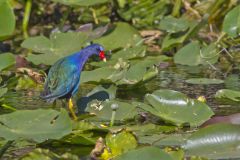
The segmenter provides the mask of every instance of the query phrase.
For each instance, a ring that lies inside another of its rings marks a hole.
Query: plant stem
[[[91,12],[92,10],[92,15],[94,19],[95,24],[98,24],[99,23],[98,19],[96,15],[95,9],[94,8],[90,8]]]
[[[114,123],[116,112],[116,110],[112,110],[112,114],[110,123],[110,127],[111,127],[115,124]]]
[[[24,38],[26,39],[28,36],[28,26],[31,10],[32,4],[32,0],[26,0],[25,10],[24,13],[23,24],[22,25]]]
[[[3,155],[11,145],[14,141],[15,140],[10,140],[9,142],[8,140],[0,150],[0,160]]]
[[[182,0],[175,0],[175,4],[172,12],[172,16],[177,17],[181,16],[180,15],[180,10],[182,2]]]

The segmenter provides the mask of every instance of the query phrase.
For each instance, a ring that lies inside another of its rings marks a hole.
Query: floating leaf
[[[69,0],[71,1],[67,0],[53,0],[54,2],[58,2],[66,5],[70,5],[85,6],[89,6],[96,5],[108,2],[110,0],[92,0],[88,1],[84,0]]]
[[[108,100],[114,99],[116,95],[116,93],[117,87],[112,85],[108,88],[105,88],[101,86],[99,86],[95,87],[92,91],[87,94],[87,96],[83,97],[81,97],[81,98],[77,100],[78,112],[84,112],[87,106],[87,104],[93,100],[103,101]]]
[[[142,148],[130,151],[116,158],[116,160],[147,160],[145,159],[158,160],[160,159],[165,160],[175,160],[172,157],[160,149],[155,147],[142,147]]]
[[[170,33],[166,36],[165,37],[162,44],[162,49],[164,50],[168,50],[175,46],[176,46],[183,43],[184,42],[189,38],[196,34],[199,30],[200,29],[208,22],[208,16],[210,16],[206,14],[206,16],[205,14],[200,22],[194,21],[196,20],[190,21],[188,21],[189,25],[189,29],[183,32],[171,33]]]
[[[195,84],[203,84],[207,85],[214,84],[220,84],[224,83],[224,81],[219,79],[215,79],[201,78],[192,78],[187,80],[186,79],[186,83]]]
[[[9,67],[15,64],[16,62],[14,55],[11,53],[2,53],[4,54],[0,54],[0,71]]]
[[[135,136],[131,133],[125,130],[123,130],[117,133],[111,133],[107,134],[105,139],[107,147],[109,147],[110,151],[110,157],[115,157],[126,152],[136,148],[137,146],[137,141]]]
[[[200,101],[188,98],[185,94],[176,91],[170,90],[158,90],[150,94],[146,94],[145,97],[145,102],[151,105],[140,105],[141,108],[161,118],[166,121],[174,124],[175,125],[179,126],[183,125],[187,123],[191,126],[198,126],[200,125],[210,118],[213,114],[212,110],[208,107],[208,105]]]
[[[15,26],[15,18],[14,14],[13,9],[11,6],[9,1],[7,0],[2,0],[0,4],[0,20],[1,18],[0,25],[0,37],[2,37],[10,35],[14,32]]]
[[[190,27],[187,20],[185,19],[178,19],[171,16],[168,16],[166,17],[160,21],[159,29],[164,30],[171,33],[175,33],[177,32],[184,31]]]
[[[43,36],[31,37],[27,38],[21,45],[22,47],[30,49],[38,53],[44,53],[42,54],[32,54],[27,57],[27,59],[35,64],[44,64],[51,65],[59,59],[63,57],[74,53],[81,50],[81,49],[86,41],[87,42],[88,38],[88,34],[80,32],[71,32],[63,33],[55,32],[50,35],[50,39],[47,38]],[[70,43],[65,43],[67,42],[72,42]]]
[[[186,144],[182,147],[186,150],[186,154],[192,156],[199,156],[208,158],[213,159],[221,159],[225,158],[227,159],[236,158],[240,158],[240,150],[239,146],[240,142],[240,129],[239,125],[223,124],[217,124],[215,125],[211,125],[201,129],[198,131],[194,133],[187,139]]]
[[[162,46],[163,50],[167,50],[179,44],[181,44],[189,37],[190,37],[193,32],[194,32],[198,25],[198,23],[194,21],[190,22],[189,21],[190,28],[184,32],[178,33],[170,33],[166,36],[165,37],[163,40]]]
[[[2,137],[7,140],[15,140],[21,138],[33,140],[37,142],[42,142],[49,139],[58,139],[70,133],[72,129],[71,125],[71,121],[66,110],[62,109],[61,112],[60,112],[53,110],[48,110],[39,109],[35,110],[21,110],[8,114],[0,115],[0,137]]]
[[[128,103],[124,102],[117,101],[115,100],[110,100],[112,101],[107,101],[101,102],[97,101],[93,101],[89,103],[87,109],[86,107],[86,112],[94,113],[97,117],[98,119],[103,120],[109,120],[111,119],[112,111],[111,105],[113,104],[117,104],[118,105],[118,109],[116,111],[115,120],[120,121],[122,121],[128,119],[133,119],[137,114],[137,112],[136,107]]]
[[[236,91],[227,89],[221,89],[220,91],[219,89],[215,95],[216,98],[223,99],[227,99],[238,102],[240,101],[240,91]]]
[[[222,30],[227,33],[230,37],[237,37],[235,36],[239,35],[240,31],[240,25],[239,21],[240,17],[240,5],[238,5],[229,12],[226,15],[223,22],[223,26]]]
[[[217,52],[216,45],[213,43],[208,46],[203,47],[201,51],[200,48],[199,42],[195,41],[188,44],[179,50],[174,56],[174,62],[178,64],[193,66],[196,66],[202,64],[204,65],[208,64],[212,64],[216,63],[219,57],[219,55]],[[189,58],[186,58],[187,57]]]
[[[106,50],[112,50],[120,48],[124,48],[132,46],[135,46],[140,40],[141,42],[141,38],[137,30],[135,29],[130,25],[128,23],[118,22],[117,24],[116,22],[116,27],[113,32],[94,41],[95,42],[100,44],[104,46]]]
[[[95,93],[99,92],[100,91],[104,91],[108,93],[109,95],[109,99],[114,99],[116,95],[117,87],[113,85],[109,86],[111,87],[105,88],[104,87],[100,85],[100,86],[95,87],[92,91],[87,94],[87,96],[90,96],[94,94]]]
[[[154,66],[158,64],[162,61],[168,60],[169,58],[165,56],[149,57],[151,56],[147,57],[142,61],[137,61],[131,65],[131,66],[125,73],[122,79],[117,82],[118,85],[127,84],[136,84],[140,82],[146,81],[154,77],[158,74],[158,70],[156,66]]]
[[[110,67],[103,67],[90,71],[83,71],[81,74],[81,78],[80,82],[82,83],[91,82],[96,82],[94,83],[101,82],[109,82],[107,83],[115,82],[120,79],[121,79],[122,75],[121,72],[123,72]]]

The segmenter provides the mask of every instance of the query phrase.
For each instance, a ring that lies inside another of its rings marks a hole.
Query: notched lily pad
[[[62,109],[61,112],[60,112],[53,110],[48,110],[39,109],[35,110],[21,110],[8,114],[0,115],[0,137],[1,137],[7,140],[15,140],[20,138],[33,140],[39,143],[49,139],[59,139],[64,136],[70,133],[72,129],[71,125],[71,121],[66,110]]]
[[[139,107],[159,117],[164,120],[173,124],[179,126],[186,124],[188,124],[191,126],[198,126],[205,122],[207,120],[214,114],[211,109],[208,105],[204,103],[194,99],[189,98],[184,94],[176,91],[163,89],[164,90],[159,90],[155,91],[151,94],[146,94],[145,97],[145,105],[140,105]]]
[[[135,46],[140,40],[141,42],[141,38],[137,30],[127,23],[119,22],[117,23],[116,24],[116,28],[111,33],[96,40],[94,42],[101,44],[105,47],[106,50],[113,50],[119,48],[126,48],[131,46]]]

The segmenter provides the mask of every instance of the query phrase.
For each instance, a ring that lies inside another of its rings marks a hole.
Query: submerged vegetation
[[[0,0],[0,159],[20,159],[24,160],[47,159],[62,159],[73,160],[82,159],[153,160],[157,159],[170,160],[177,160],[240,159],[240,58],[239,54],[240,16],[240,5],[239,0],[91,0]],[[74,98],[75,108],[78,118],[77,122],[71,119],[64,101],[57,101],[52,104],[44,102],[39,96],[50,67],[59,59],[78,51],[94,42],[104,46],[107,59],[106,64],[95,57],[90,57],[82,72],[79,91]]]

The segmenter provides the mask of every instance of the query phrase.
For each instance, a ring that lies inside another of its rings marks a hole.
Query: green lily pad
[[[194,21],[190,22],[189,21],[189,25],[192,26],[187,30],[183,32],[181,32],[181,34],[174,33],[170,33],[166,36],[165,37],[163,40],[162,47],[163,50],[167,50],[179,44],[181,44],[189,37],[190,37],[193,32],[194,32],[198,25],[198,23]]]
[[[124,102],[122,102],[115,100],[101,102],[93,100],[93,101],[89,103],[85,111],[88,112],[95,114],[98,119],[103,120],[109,120],[111,119],[112,111],[111,105],[113,104],[117,104],[118,105],[118,109],[116,111],[115,120],[120,121],[121,121],[129,119],[133,119],[137,114],[137,112],[136,107],[128,103]]]
[[[88,35],[87,33],[77,32],[69,32],[65,33],[55,32],[50,35],[50,39],[47,38],[43,36],[31,37],[30,37],[23,41],[24,42],[20,45],[24,48],[27,48],[33,50],[33,51],[39,53],[43,53],[41,54],[32,54],[27,57],[27,59],[37,65],[40,64],[44,64],[51,65],[59,59],[66,56],[74,53],[78,51],[80,51],[84,44],[84,43],[88,41]],[[70,43],[65,43],[67,42],[72,42]]]
[[[120,79],[123,75],[122,71],[116,69],[111,67],[104,67],[89,71],[83,71],[81,74],[81,78],[80,82],[83,83],[91,82],[94,83],[99,83],[101,82],[106,83],[110,83],[115,82]]]
[[[11,53],[2,53],[4,54],[0,54],[0,71],[9,67],[15,64],[16,62],[14,55]]]
[[[207,65],[216,63],[219,57],[219,55],[216,48],[216,45],[213,43],[208,46],[203,47],[201,51],[200,48],[199,42],[195,41],[188,44],[179,50],[174,56],[174,62],[178,64],[193,66],[196,66],[202,64],[204,65],[209,64]],[[189,58],[186,58],[187,57]]]
[[[0,20],[1,18],[0,25],[0,37],[8,36],[9,35],[13,34],[15,27],[15,17],[13,9],[11,6],[9,1],[7,0],[2,0],[0,4]]]
[[[131,85],[146,81],[154,77],[158,74],[158,69],[155,65],[159,64],[161,62],[169,59],[169,58],[165,56],[149,57],[151,56],[147,57],[142,61],[136,61],[131,63],[130,67],[125,73],[122,79],[117,82],[118,85],[127,84],[131,84]]]
[[[66,110],[62,109],[61,112],[60,112],[53,110],[48,110],[39,109],[35,110],[21,110],[8,114],[0,115],[0,137],[1,137],[7,140],[15,140],[20,138],[33,140],[39,143],[49,139],[59,139],[64,136],[70,133],[72,129],[71,125],[71,121]]]
[[[139,107],[159,117],[164,120],[173,124],[179,126],[183,125],[187,123],[191,126],[198,126],[205,122],[207,120],[214,114],[207,104],[204,103],[194,99],[189,98],[184,94],[176,91],[163,89],[155,91],[151,94],[146,94],[145,97],[145,102],[148,103],[144,105],[140,105]]]
[[[167,50],[171,49],[171,48],[181,44],[191,37],[198,33],[199,29],[200,29],[206,24],[207,24],[209,15],[208,17],[207,13],[206,15],[204,15],[202,20],[199,22],[198,22],[194,20],[191,21],[191,20],[188,21],[189,25],[189,29],[186,30],[186,31],[174,33],[170,33],[163,39],[162,48],[163,50]]]
[[[114,99],[116,95],[117,87],[113,85],[112,85],[108,88],[107,89],[100,85],[100,86],[95,87],[92,91],[87,94],[87,96],[90,96],[94,94],[95,93],[99,92],[100,91],[104,91],[108,93],[109,97],[109,99]]]
[[[170,155],[160,149],[156,147],[152,147],[151,146],[147,147],[144,147],[134,150],[128,152],[116,158],[116,160],[148,160],[146,159],[157,160],[161,159],[164,160],[174,160]]]
[[[185,153],[189,156],[199,156],[208,158],[213,159],[223,159],[240,158],[240,150],[239,146],[240,142],[240,126],[238,125],[224,124],[217,124],[215,125],[211,125],[201,129],[198,131],[194,133],[187,139],[186,144],[182,146],[184,148],[186,152]]]
[[[89,6],[96,5],[108,2],[110,0],[92,0],[88,1],[84,0],[53,0],[54,2],[58,2],[66,5],[70,5],[83,6]]]
[[[240,15],[240,5],[237,6],[227,13],[225,17],[223,22],[223,26],[222,30],[227,33],[230,37],[235,37],[239,35],[240,31],[240,21],[239,23]]]
[[[207,85],[212,84],[220,84],[224,83],[224,81],[219,79],[215,79],[201,78],[192,78],[187,80],[186,79],[186,83],[195,84],[203,84]]]
[[[187,20],[185,19],[178,19],[171,16],[168,16],[166,17],[160,21],[159,29],[164,30],[170,33],[174,33],[187,30],[190,26]]]
[[[137,145],[137,140],[135,136],[131,133],[125,130],[123,130],[117,133],[111,133],[107,134],[105,139],[107,147],[109,147],[111,155],[111,157],[115,157],[128,151],[132,150],[136,148],[138,144]]]
[[[139,42],[141,41],[141,38],[137,30],[127,23],[119,22],[117,23],[116,24],[116,28],[111,33],[96,40],[94,42],[98,43],[104,46],[106,50],[112,50],[120,48],[125,48],[129,47],[134,46]]]
[[[233,101],[238,102],[240,101],[240,91],[236,91],[227,89],[221,89],[220,91],[219,89],[215,95],[215,98],[222,99],[228,99]]]

